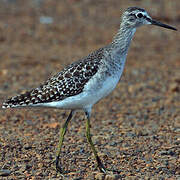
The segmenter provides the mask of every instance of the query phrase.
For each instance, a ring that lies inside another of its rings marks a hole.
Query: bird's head
[[[122,18],[122,24],[128,28],[135,28],[139,27],[143,25],[154,25],[170,29],[174,30],[178,30],[177,29],[173,27],[162,23],[153,19],[144,9],[136,7],[130,7],[123,13]]]

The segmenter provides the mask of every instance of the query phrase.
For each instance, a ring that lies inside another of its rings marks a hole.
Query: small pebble
[[[1,169],[0,172],[0,176],[7,176],[11,174],[11,171],[7,169]]]
[[[53,22],[53,18],[48,16],[41,16],[39,19],[40,23],[43,24],[52,24]]]

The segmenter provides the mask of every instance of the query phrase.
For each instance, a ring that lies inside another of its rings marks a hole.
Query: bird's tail
[[[19,95],[12,97],[8,99],[2,104],[2,108],[12,108],[21,107],[30,106],[34,104],[37,104],[35,103],[39,101],[38,100],[36,96],[33,96],[37,93],[35,92],[39,90],[38,89],[34,89],[25,93],[23,93]]]

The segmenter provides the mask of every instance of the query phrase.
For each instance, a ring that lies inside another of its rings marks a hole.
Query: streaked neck
[[[136,28],[127,28],[127,26],[122,23],[121,22],[120,28],[118,32],[114,38],[112,42],[112,53],[115,53],[116,55],[125,56],[126,58],[128,50],[128,49],[130,45],[131,41],[136,30]]]

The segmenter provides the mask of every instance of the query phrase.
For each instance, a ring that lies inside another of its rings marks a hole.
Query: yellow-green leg
[[[63,142],[64,138],[64,136],[66,132],[68,125],[69,122],[72,118],[75,111],[72,110],[69,115],[67,119],[63,125],[60,129],[60,133],[58,147],[56,158],[56,170],[60,172],[61,173],[63,173],[62,167],[61,166],[61,162],[60,164],[59,159],[60,155]]]
[[[85,112],[86,114],[87,119],[86,124],[86,134],[87,140],[90,145],[94,155],[97,162],[98,168],[99,168],[101,172],[106,173],[106,169],[100,159],[95,148],[91,138],[90,129],[90,112]]]

